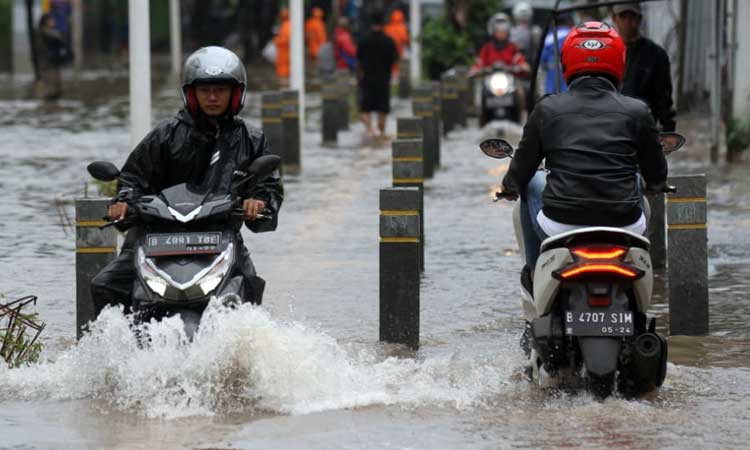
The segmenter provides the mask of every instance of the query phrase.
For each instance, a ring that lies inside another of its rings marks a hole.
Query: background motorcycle
[[[186,334],[191,340],[198,327],[203,311],[213,297],[218,297],[227,304],[243,302],[246,282],[238,270],[241,245],[237,236],[245,219],[238,192],[241,187],[251,187],[280,167],[280,157],[268,154],[257,159],[247,166],[236,169],[229,193],[217,194],[202,191],[186,183],[170,187],[155,195],[146,195],[129,201],[128,215],[123,220],[116,220],[105,226],[117,225],[125,229],[137,224],[134,248],[134,271],[137,275],[132,291],[132,304],[138,321],[179,315],[184,323]],[[121,173],[112,163],[99,161],[90,164],[87,169],[94,178],[103,181],[114,181]],[[256,277],[258,285],[252,289],[258,296],[262,295],[262,280]],[[268,219],[267,215],[259,215],[258,220]],[[244,300],[260,303],[260,298]]]
[[[550,237],[543,242],[533,275],[525,271],[522,275],[522,301],[526,325],[522,345],[528,357],[527,374],[542,387],[575,387],[583,384],[596,396],[603,398],[611,394],[617,381],[617,389],[625,396],[638,396],[660,387],[666,375],[667,340],[655,331],[655,319],[648,320],[647,311],[650,305],[653,286],[653,273],[649,251],[649,241],[643,236],[617,228],[591,226]],[[489,139],[479,145],[487,156],[499,159],[512,156],[513,146],[501,139]],[[660,136],[665,153],[670,153],[683,146],[685,139],[677,133],[665,133]],[[514,210],[514,225],[522,252],[523,247],[519,203]],[[659,190],[667,192],[674,189],[663,185]],[[496,199],[504,197],[499,192]]]
[[[500,63],[496,63],[490,68],[482,69],[473,76],[481,77],[480,90],[480,110],[479,121],[481,127],[493,120],[508,120],[520,123],[521,119],[521,113],[525,106],[525,90],[522,83],[517,77],[518,68]]]

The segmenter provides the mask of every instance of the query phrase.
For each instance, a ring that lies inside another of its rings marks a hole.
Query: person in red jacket
[[[509,40],[511,27],[511,22],[509,17],[503,13],[498,13],[493,16],[488,23],[488,32],[491,36],[491,40],[486,43],[481,49],[476,62],[472,69],[475,71],[482,68],[491,67],[496,63],[502,63],[506,65],[515,67],[518,73],[522,75],[528,75],[530,68],[525,58],[519,48]]]
[[[353,40],[349,27],[349,22],[348,18],[344,16],[340,16],[338,20],[337,26],[334,32],[334,47],[336,62],[336,67],[340,69],[347,69],[352,72],[357,66],[357,48]]]

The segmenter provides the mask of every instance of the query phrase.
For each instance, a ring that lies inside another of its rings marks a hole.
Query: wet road
[[[138,350],[122,316],[110,310],[86,339],[74,346],[74,233],[60,224],[73,217],[71,200],[83,190],[86,163],[99,158],[121,164],[128,154],[127,99],[117,84],[110,91],[92,75],[90,84],[99,93],[49,109],[29,101],[0,99],[0,184],[4,198],[0,206],[0,269],[4,275],[0,289],[9,299],[28,294],[39,295],[39,311],[45,322],[46,361],[35,367],[11,370],[0,366],[0,448],[345,448],[450,449],[517,448],[742,448],[750,438],[750,281],[750,202],[747,167],[710,169],[709,220],[712,332],[708,338],[671,338],[669,374],[662,390],[652,397],[634,402],[616,398],[599,403],[589,397],[540,392],[518,377],[523,357],[517,343],[521,325],[517,278],[519,262],[507,203],[492,204],[488,193],[504,169],[478,151],[479,129],[453,132],[443,144],[443,167],[426,188],[426,273],[422,285],[422,349],[413,357],[378,343],[378,191],[390,181],[390,150],[362,146],[360,125],[341,135],[338,149],[321,148],[313,112],[304,139],[302,175],[285,178],[287,194],[277,233],[245,236],[259,272],[269,282],[263,309],[244,308],[236,312],[213,311],[194,345],[180,342],[176,323],[168,321],[154,328],[154,347]],[[691,148],[670,158],[672,173],[704,171],[702,120],[682,118],[690,127]],[[179,106],[172,89],[157,91],[155,118],[167,117]],[[659,297],[653,311],[663,318],[667,307]],[[251,107],[247,119],[259,123]]]

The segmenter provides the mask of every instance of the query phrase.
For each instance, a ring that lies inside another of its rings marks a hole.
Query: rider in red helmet
[[[502,197],[513,200],[521,196],[521,218],[524,230],[524,244],[527,266],[524,272],[528,275],[535,266],[541,242],[548,237],[578,228],[593,226],[617,227],[640,233],[646,230],[646,219],[642,202],[641,176],[651,189],[666,182],[667,164],[658,139],[657,128],[645,102],[618,93],[625,67],[625,45],[615,30],[602,22],[587,22],[572,29],[564,42],[561,55],[564,77],[569,86],[568,92],[543,97],[535,106],[524,128],[522,139],[502,183]],[[544,160],[545,170],[537,170]]]

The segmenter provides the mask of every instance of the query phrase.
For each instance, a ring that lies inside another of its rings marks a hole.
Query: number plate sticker
[[[166,234],[150,234],[146,236],[146,252],[147,256],[165,256],[191,254],[211,254],[219,252],[221,241],[221,232],[208,232],[206,233],[188,233]]]
[[[565,320],[566,334],[574,336],[632,336],[634,333],[634,313],[630,311],[565,311]]]

